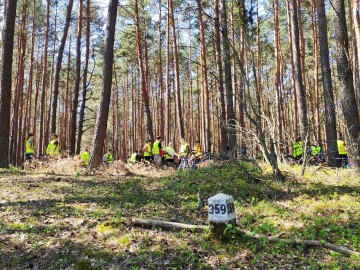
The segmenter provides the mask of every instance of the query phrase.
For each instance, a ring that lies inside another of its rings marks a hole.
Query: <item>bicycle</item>
[[[198,168],[196,162],[195,158],[187,155],[181,158],[178,168],[178,170],[185,170],[192,169],[190,170],[196,169]]]

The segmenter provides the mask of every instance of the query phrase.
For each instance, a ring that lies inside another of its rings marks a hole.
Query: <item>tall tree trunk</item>
[[[201,0],[197,0],[198,13],[199,19],[200,34],[201,54],[202,79],[202,87],[204,94],[204,112],[203,110],[204,118],[204,125],[205,133],[204,131],[205,139],[204,137],[205,149],[209,151],[210,151],[211,138],[210,129],[211,128],[210,123],[210,116],[209,105],[210,107],[209,98],[209,87],[208,78],[207,71],[208,73],[207,66],[206,52],[205,39],[205,33],[202,14],[202,7]]]
[[[81,103],[79,120],[78,129],[78,133],[76,150],[76,154],[80,154],[81,143],[83,132],[84,117],[85,113],[86,100],[88,81],[88,68],[89,64],[90,48],[90,25],[91,19],[90,8],[91,8],[90,4],[90,0],[87,0],[86,13],[86,45],[85,58],[85,62],[82,81],[83,82],[82,87],[82,99]]]
[[[236,134],[235,132],[236,120],[233,103],[233,99],[232,76],[231,63],[230,46],[229,41],[227,15],[226,0],[221,0],[221,13],[220,11],[221,19],[221,31],[223,44],[224,56],[224,73],[225,77],[224,80],[226,93],[227,119],[227,123],[229,139],[229,145],[230,151],[235,151],[236,141]]]
[[[135,3],[135,9],[136,37],[138,56],[138,61],[140,73],[141,80],[141,84],[142,96],[145,108],[145,111],[147,119],[147,130],[151,140],[155,139],[154,138],[152,120],[149,101],[148,89],[146,81],[146,76],[144,68],[145,68],[143,58],[143,50],[141,42],[141,35],[140,22],[139,13],[138,0],[136,0]]]
[[[297,4],[297,0],[290,0],[291,29],[291,33],[293,56],[294,65],[295,83],[297,100],[298,116],[300,127],[300,132],[302,140],[305,141],[307,136],[308,128],[307,112],[306,99],[306,95],[304,89],[303,80],[301,59],[300,42],[299,32]]]
[[[49,39],[50,17],[50,0],[47,0],[46,24],[45,39],[43,65],[43,69],[42,88],[40,100],[40,131],[38,145],[38,153],[42,155],[44,144],[45,122],[46,118],[45,107],[46,105],[45,100],[47,84],[47,77],[48,69],[47,71],[48,61],[48,43]]]
[[[9,101],[11,100],[12,84],[12,69],[14,38],[14,30],[15,26],[16,10],[17,0],[7,1],[6,6],[6,10],[3,27],[2,38],[2,63],[0,71],[1,88],[0,97],[0,142],[0,167],[5,168],[9,166],[9,147],[10,125],[10,118],[11,104]]]
[[[348,142],[349,148],[349,153],[356,166],[360,169],[360,123],[358,107],[357,108],[356,101],[353,80],[353,76],[351,68],[351,64],[349,61],[349,44],[348,40],[345,9],[344,0],[333,0],[333,6],[335,10],[335,15],[334,24],[336,44],[336,60],[340,86],[341,97],[340,99],[345,122],[350,136],[350,141]]]
[[[158,35],[159,51],[158,55],[159,61],[159,72],[158,76],[159,80],[160,103],[160,109],[157,114],[160,120],[159,126],[160,130],[159,135],[160,133],[163,139],[164,137],[164,114],[163,116],[164,110],[164,97],[163,76],[163,71],[162,50],[162,30],[161,26],[162,20],[162,0],[160,0],[159,3],[159,16]]]
[[[227,151],[227,147],[228,143],[226,127],[226,118],[225,99],[224,90],[223,71],[222,64],[221,41],[220,33],[219,6],[219,0],[215,0],[214,5],[215,12],[214,21],[215,27],[214,25],[215,38],[216,56],[216,60],[218,80],[217,85],[218,99],[218,103],[220,111],[220,134],[221,140],[220,151],[224,153]]]
[[[176,102],[175,102],[177,118],[177,122],[179,135],[181,137],[185,137],[184,123],[182,111],[180,91],[180,76],[179,57],[177,39],[175,23],[174,14],[174,10],[173,1],[169,0],[169,14],[171,22],[172,30],[172,36],[174,55],[175,77],[175,96]]]
[[[67,37],[68,31],[70,25],[72,9],[74,0],[69,0],[69,3],[67,7],[67,11],[64,29],[63,31],[63,35],[61,39],[57,57],[55,72],[54,78],[53,89],[52,109],[51,120],[51,133],[55,133],[56,131],[57,106],[58,102],[59,88],[60,74],[62,63],[63,55]]]
[[[115,29],[117,16],[117,12],[118,0],[109,0],[108,15],[106,29],[105,45],[105,49],[103,67],[103,82],[100,101],[100,105],[96,122],[95,131],[93,139],[92,149],[91,154],[91,167],[94,168],[98,167],[100,165],[104,147],[104,141],[106,137],[107,125],[109,110],[112,86],[113,67],[114,53]]]
[[[75,83],[73,93],[72,107],[70,137],[70,155],[74,155],[75,154],[76,142],[77,112],[78,108],[78,102],[80,89],[81,73],[81,49],[82,27],[82,13],[83,9],[82,0],[79,0],[78,23],[77,33],[76,52],[76,64],[75,79]]]
[[[274,43],[275,57],[276,65],[275,80],[276,98],[277,118],[278,136],[277,141],[278,139],[278,149],[281,149],[280,145],[283,145],[283,140],[284,136],[283,129],[283,117],[282,104],[283,104],[282,100],[281,67],[281,61],[280,40],[279,17],[279,5],[278,0],[273,0],[274,23]]]
[[[167,15],[166,46],[166,90],[165,111],[165,131],[166,137],[165,137],[167,142],[170,142],[171,138],[170,128],[171,114],[170,116],[171,110],[170,112],[171,94],[171,90],[170,86],[171,82],[170,75],[170,64],[171,60],[170,55],[170,15],[168,11]],[[167,6],[169,11],[169,1],[171,0],[168,0]]]

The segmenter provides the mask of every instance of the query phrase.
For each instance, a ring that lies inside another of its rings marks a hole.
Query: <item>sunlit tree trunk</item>
[[[218,78],[217,87],[218,97],[218,101],[220,113],[219,117],[220,119],[220,136],[221,138],[220,151],[224,153],[227,151],[227,147],[228,143],[226,127],[226,111],[225,106],[224,83],[223,78],[222,55],[221,45],[220,26],[220,21],[219,17],[220,13],[219,8],[219,0],[215,0],[214,5],[215,14],[214,19],[215,44],[216,50],[216,65]]]
[[[90,50],[90,33],[91,13],[90,15],[91,7],[90,0],[87,0],[86,11],[86,40],[85,61],[83,74],[82,81],[82,90],[80,112],[78,126],[78,133],[76,150],[76,154],[80,154],[81,143],[83,132],[84,119],[86,102],[87,95],[88,81],[88,74]]]
[[[75,79],[75,83],[73,91],[72,108],[71,117],[70,140],[70,155],[74,155],[76,151],[76,140],[77,120],[78,102],[80,89],[81,73],[81,50],[82,28],[82,23],[83,7],[82,0],[79,0],[78,21],[77,31],[76,50],[76,56]]]
[[[349,61],[349,46],[344,0],[333,0],[333,6],[335,10],[334,26],[336,45],[336,60],[340,86],[340,91],[341,95],[340,99],[345,122],[347,127],[347,130],[350,136],[350,141],[348,142],[349,148],[349,153],[353,161],[358,168],[360,168],[360,127],[359,112],[356,101],[353,80],[353,76],[351,68],[351,64]]]
[[[335,111],[335,103],[334,98],[330,64],[327,31],[327,24],[326,17],[324,0],[313,0],[317,2],[316,3],[318,20],[318,31],[320,52],[320,56],[322,76],[323,90],[325,109],[325,121],[326,141],[328,157],[328,161],[331,166],[336,165],[336,159],[338,155],[337,146],[336,116]]]
[[[17,0],[13,0],[6,3],[6,10],[3,27],[2,38],[2,50],[1,55],[2,63],[0,71],[0,81],[1,85],[0,100],[0,142],[0,167],[5,168],[9,166],[9,147],[10,125],[10,120],[11,102],[8,102],[11,100],[12,82],[12,69],[14,38],[14,30],[15,26],[16,10]]]
[[[302,140],[305,141],[307,136],[308,126],[307,114],[306,97],[304,89],[303,80],[301,59],[300,42],[298,19],[297,3],[296,0],[290,0],[291,29],[292,49],[293,53],[292,56],[294,63],[295,86],[296,90],[297,102],[298,114],[298,118],[300,126],[300,132]]]
[[[107,125],[109,110],[112,87],[113,68],[114,52],[115,29],[117,16],[117,12],[118,0],[109,0],[108,14],[106,28],[105,46],[103,68],[103,81],[100,101],[100,105],[96,122],[91,154],[91,161],[90,166],[93,168],[98,167],[101,163],[102,156],[104,147],[104,141],[106,137]]]

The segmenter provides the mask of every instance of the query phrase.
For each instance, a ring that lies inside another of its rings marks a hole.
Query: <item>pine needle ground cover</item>
[[[294,167],[281,168],[287,172],[287,180],[282,183],[272,181],[267,175],[267,167],[262,174],[256,169],[247,165],[236,166],[226,164],[192,171],[171,172],[166,176],[154,178],[145,175],[129,176],[102,175],[88,176],[76,174],[72,176],[61,176],[31,173],[20,171],[2,171],[0,177],[0,269],[7,269],[298,269],[360,269],[360,258],[356,256],[349,257],[326,249],[280,243],[271,243],[266,239],[255,239],[244,237],[234,229],[226,231],[228,241],[215,240],[207,231],[202,233],[165,231],[158,228],[146,229],[133,226],[132,219],[137,218],[162,220],[193,224],[207,224],[207,198],[221,192],[234,196],[237,216],[238,228],[266,236],[273,236],[283,232],[286,238],[313,239],[329,242],[359,252],[360,248],[360,198],[359,176],[353,170],[340,170],[324,169],[320,171],[310,168],[303,178],[299,177],[300,168]],[[246,166],[246,172],[240,167]],[[255,179],[253,175],[263,180]]]

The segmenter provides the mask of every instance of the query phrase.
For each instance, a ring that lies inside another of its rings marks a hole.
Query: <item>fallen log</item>
[[[209,226],[201,225],[184,224],[182,223],[171,222],[156,220],[133,219],[132,221],[135,226],[138,226],[148,228],[156,227],[173,230],[177,230],[179,231],[183,230],[193,232],[203,232],[209,229]]]
[[[360,256],[360,252],[355,251],[339,246],[330,243],[317,240],[304,240],[296,238],[292,239],[280,238],[287,233],[281,233],[275,236],[266,236],[258,234],[253,233],[248,231],[239,231],[247,236],[247,237],[259,240],[264,238],[270,242],[282,242],[291,245],[303,245],[313,247],[320,247],[332,250],[338,252],[347,256],[351,256],[353,255]],[[203,225],[197,225],[180,223],[155,220],[133,219],[132,222],[134,226],[138,226],[146,228],[151,228],[156,227],[170,230],[174,230],[179,231],[183,230],[191,232],[202,232],[210,230],[209,226]]]

